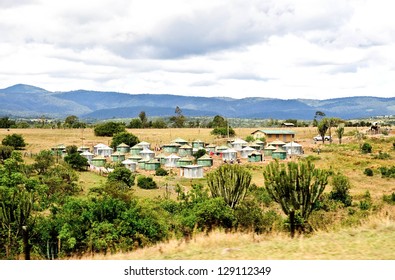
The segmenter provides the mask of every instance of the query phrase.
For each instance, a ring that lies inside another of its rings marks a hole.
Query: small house
[[[177,166],[180,167],[190,165],[194,164],[193,163],[194,159],[190,157],[182,157],[184,158],[180,158],[177,163]]]
[[[216,147],[216,153],[223,153],[221,152],[225,151],[229,149],[229,146],[223,145]]]
[[[275,159],[279,159],[283,160],[286,159],[287,155],[287,152],[283,149],[281,147],[277,149],[272,152],[272,158]]]
[[[286,151],[288,155],[300,155],[304,152],[303,151],[302,145],[299,144],[295,142],[290,142],[283,146],[283,147]]]
[[[90,151],[85,151],[81,153],[81,156],[85,157],[88,161],[89,164],[91,164],[94,154],[89,152]]]
[[[237,158],[237,151],[233,149],[230,148],[221,152],[222,158],[225,162],[225,160],[228,161],[235,161]]]
[[[111,153],[111,158],[112,162],[121,162],[125,160],[125,154],[120,152],[116,152],[112,154]]]
[[[162,146],[163,152],[168,153],[178,153],[179,148],[183,145],[176,143],[171,143],[169,144],[165,144]]]
[[[263,150],[265,146],[265,142],[262,141],[258,139],[259,140],[254,141],[253,144],[249,145],[254,148],[256,147],[254,146],[259,146],[259,148],[255,150]]]
[[[181,157],[192,156],[193,150],[193,148],[187,144],[180,146],[178,150],[178,155]]]
[[[196,178],[203,178],[203,166],[197,165],[188,165],[180,168],[180,176],[187,178],[193,179]]]
[[[154,158],[158,160],[159,160],[159,161],[163,166],[165,163],[166,155],[163,153],[159,153],[161,154],[156,155]]]
[[[154,159],[155,155],[155,154],[156,153],[151,150],[147,148],[145,148],[140,152],[140,156],[145,160],[149,160]]]
[[[254,151],[248,155],[248,162],[259,162],[263,161],[263,157],[261,153],[257,151]]]
[[[180,157],[175,154],[172,154],[168,156],[165,159],[165,166],[168,167],[177,167],[177,162],[179,161]]]
[[[144,149],[148,149],[152,148],[150,146],[151,144],[147,142],[143,141],[137,144],[137,146],[139,146]]]
[[[271,145],[277,148],[282,147],[286,144],[286,143],[280,140],[276,140],[271,142],[270,141],[270,145]]]
[[[94,153],[95,155],[99,155],[104,157],[108,157],[113,153],[113,149],[110,147],[104,144],[96,144],[98,145],[94,146]]]
[[[124,143],[120,143],[122,144],[118,145],[116,151],[117,149],[117,152],[123,153],[125,154],[130,152],[130,146]]]
[[[81,146],[79,147],[78,147],[77,151],[80,153],[82,153],[86,151],[90,152],[90,148],[87,146]]]
[[[145,164],[150,160],[143,159],[139,161],[138,161],[137,165],[138,163],[138,168],[142,170],[145,170]]]
[[[148,170],[154,171],[157,170],[160,166],[160,161],[156,159],[152,159],[150,160],[145,163],[145,168],[143,169]]]
[[[137,163],[137,162],[141,160],[143,158],[139,155],[131,155],[133,156],[129,156],[128,159],[132,161]]]
[[[272,152],[276,150],[277,148],[271,145],[270,145],[266,147],[265,147],[263,151],[265,157],[266,156],[272,156]]]
[[[205,144],[204,141],[198,139],[193,141],[192,142],[192,147],[198,149],[204,149]]]
[[[202,166],[205,167],[209,167],[213,166],[213,159],[208,155],[206,154],[201,157],[197,159],[197,164]]]
[[[170,142],[175,143],[182,145],[188,144],[188,141],[185,140],[181,138],[177,138],[172,141]]]
[[[205,149],[210,153],[215,153],[216,149],[217,146],[213,144],[210,144],[206,146]]]
[[[51,148],[52,153],[56,156],[61,156],[65,154],[66,152],[66,146],[64,144],[60,144]]]
[[[247,142],[241,139],[235,139],[231,144],[232,148],[236,150],[236,151],[240,151],[245,147],[247,146]]]
[[[130,148],[130,151],[129,151],[131,155],[140,155],[140,153],[143,149],[143,147],[138,145],[138,144]]]
[[[91,164],[97,167],[104,167],[106,163],[106,158],[104,156],[98,155],[100,156],[97,156],[93,158],[92,159]]]
[[[123,166],[133,172],[135,172],[137,168],[137,162],[135,162],[129,159],[125,159],[127,160],[122,161]]]
[[[240,151],[240,153],[241,158],[248,158],[248,155],[254,151],[256,150],[254,149],[249,146],[245,147]]]

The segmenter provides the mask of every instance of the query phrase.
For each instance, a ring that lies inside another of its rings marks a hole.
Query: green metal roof
[[[295,132],[290,130],[258,130],[266,134],[284,134],[291,135],[295,134]]]

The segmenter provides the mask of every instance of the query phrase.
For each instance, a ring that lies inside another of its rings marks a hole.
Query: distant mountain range
[[[350,119],[382,115],[395,115],[395,98],[363,97],[351,97],[321,100],[305,99],[294,99],[286,100],[271,98],[245,98],[241,99],[196,97],[182,96],[167,94],[134,94],[81,90],[62,92],[51,92],[41,88],[22,84],[19,84],[0,90],[0,116],[36,117],[44,115],[49,117],[62,118],[69,115],[75,115],[83,119],[136,118],[141,111],[145,111],[148,117],[163,117],[175,115],[176,106],[180,107],[185,116],[213,116],[218,115],[235,118],[262,118],[311,120],[314,116],[316,111],[322,111],[328,116]]]

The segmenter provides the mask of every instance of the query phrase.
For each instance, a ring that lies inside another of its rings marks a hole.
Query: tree
[[[177,106],[175,110],[176,115],[171,117],[170,120],[172,123],[173,121],[173,127],[180,128],[184,127],[184,124],[186,120],[185,116],[182,113],[182,112],[181,108]]]
[[[138,128],[143,128],[143,125],[140,119],[136,118],[135,118],[131,120],[128,126],[130,128],[135,128],[140,129]]]
[[[141,111],[139,114],[139,118],[142,124],[142,128],[146,128],[147,126],[148,121],[145,111]]]
[[[159,118],[155,120],[154,120],[151,125],[152,128],[161,128],[159,129],[167,128],[167,125],[165,121],[163,120],[165,119]]]
[[[14,121],[9,119],[9,117],[3,117],[1,118],[0,119],[0,128],[9,128],[15,125],[17,123]]]
[[[252,176],[246,169],[239,165],[224,164],[218,168],[214,171],[207,174],[207,180],[211,193],[213,197],[222,197],[229,206],[233,209],[237,207],[237,206],[244,198],[250,185]]]
[[[108,122],[101,124],[96,125],[94,129],[94,132],[96,136],[107,136],[111,137],[116,134],[121,132],[125,132],[125,125],[124,123],[120,123],[114,122],[110,121],[112,122]]]
[[[226,119],[219,115],[216,115],[213,119],[208,125],[209,128],[226,127],[228,126],[228,123]]]
[[[115,150],[117,146],[121,144],[122,143],[129,145],[131,148],[140,142],[138,138],[138,137],[131,133],[127,132],[120,132],[122,133],[118,133],[112,137],[111,147]]]
[[[294,237],[296,227],[303,230],[309,216],[314,209],[315,204],[323,192],[328,182],[329,172],[318,169],[309,161],[296,162],[289,162],[286,164],[275,161],[267,165],[263,173],[265,181],[265,186],[272,199],[280,205],[283,211],[289,218],[291,237]]]
[[[64,123],[66,127],[70,128],[75,127],[73,126],[79,122],[79,121],[78,117],[74,115],[71,115],[66,117]]]
[[[223,137],[228,137],[226,136],[232,137],[236,134],[233,128],[231,127],[216,127],[218,128],[214,128],[209,134],[216,135]]]
[[[67,154],[64,158],[64,161],[72,168],[79,171],[85,171],[88,165],[88,161],[87,158],[84,157],[79,154],[75,145],[70,146],[66,147]]]
[[[128,169],[124,167],[116,167],[113,172],[111,172],[108,176],[108,181],[109,183],[114,182],[120,182],[124,184],[129,188],[133,186],[134,185],[135,177],[132,172]]]
[[[0,163],[1,163],[5,162],[3,161],[11,157],[12,151],[14,151],[14,148],[11,146],[0,145]]]
[[[327,124],[328,128],[328,133],[330,137],[329,140],[331,144],[332,142],[332,135],[331,131],[332,127],[334,127],[338,125],[342,120],[340,118],[336,118],[332,117],[330,118],[325,118],[322,120],[326,119]]]
[[[318,132],[322,139],[323,145],[325,141],[325,135],[329,127],[328,128],[328,124],[326,120],[324,119],[323,119],[318,123],[317,128]]]
[[[52,151],[48,150],[41,150],[38,155],[35,156],[35,164],[34,162],[33,167],[38,173],[39,174],[43,174],[55,163],[55,159],[52,153]]]
[[[337,136],[339,140],[339,144],[342,144],[342,138],[344,134],[344,124],[340,124],[336,130],[336,132],[335,130]]]
[[[8,135],[2,140],[2,144],[6,146],[10,146],[17,150],[24,148],[26,145],[26,144],[22,135],[18,134],[10,134],[12,135]]]

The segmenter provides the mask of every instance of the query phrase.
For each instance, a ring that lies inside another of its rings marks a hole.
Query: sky
[[[395,21],[393,15],[395,4],[386,0],[165,0],[0,0],[0,89],[19,83],[34,85],[52,91],[64,91],[80,89],[131,93],[172,94],[194,96],[242,98],[255,97],[326,99],[335,97],[366,96],[395,97]]]

